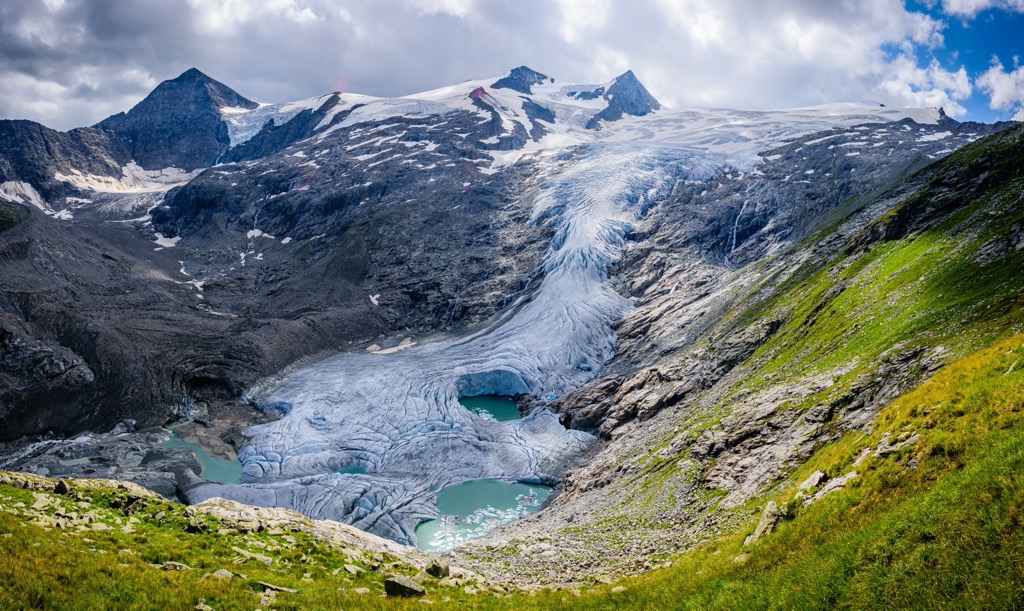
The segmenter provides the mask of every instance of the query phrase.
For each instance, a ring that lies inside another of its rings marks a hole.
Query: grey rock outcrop
[[[814,490],[828,476],[822,471],[819,470],[814,472],[798,486],[800,492]]]
[[[533,94],[531,86],[554,80],[549,77],[524,66],[512,69],[508,75],[494,82],[492,87],[497,89],[506,88],[525,94]]]
[[[425,571],[430,575],[436,578],[441,579],[449,576],[450,572],[450,566],[447,560],[440,558],[433,558]]]
[[[748,546],[756,542],[764,536],[772,532],[782,516],[782,514],[774,501],[769,501],[766,505],[763,511],[760,519],[754,531],[745,538],[743,545]]]

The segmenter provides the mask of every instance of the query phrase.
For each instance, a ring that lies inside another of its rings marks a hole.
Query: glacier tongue
[[[584,432],[563,429],[556,415],[543,406],[519,421],[493,422],[473,414],[458,403],[459,395],[528,393],[550,399],[587,381],[612,355],[616,338],[611,325],[631,308],[631,302],[611,289],[606,270],[622,256],[627,234],[651,204],[667,194],[678,180],[704,180],[718,175],[727,165],[724,157],[679,147],[655,147],[624,144],[589,144],[559,152],[534,204],[534,221],[553,223],[557,232],[543,264],[544,279],[530,299],[488,328],[464,337],[419,345],[392,354],[344,353],[292,373],[258,402],[291,406],[280,420],[249,429],[250,442],[238,453],[244,467],[241,486],[200,483],[188,492],[193,503],[216,495],[260,505],[288,506],[314,517],[340,520],[404,543],[413,543],[416,523],[435,514],[434,498],[440,487],[479,477],[552,482],[561,462],[579,452],[595,438]],[[337,473],[339,468],[357,463],[370,473]]]

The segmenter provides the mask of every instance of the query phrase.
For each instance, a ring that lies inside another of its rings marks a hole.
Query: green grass
[[[76,483],[74,489],[92,498],[91,507],[111,529],[102,531],[46,528],[11,512],[25,511],[35,500],[32,492],[0,484],[0,609],[192,609],[201,601],[216,609],[253,609],[260,606],[261,581],[298,591],[278,593],[271,606],[278,609],[363,608],[402,608],[407,601],[383,598],[383,576],[395,574],[415,575],[416,569],[409,565],[391,567],[397,559],[386,553],[380,558],[381,570],[373,570],[374,557],[367,552],[361,560],[351,558],[336,547],[302,532],[278,533],[218,533],[217,520],[205,516],[206,532],[186,532],[189,519],[185,507],[165,501],[150,501],[144,509],[125,512],[115,508],[114,496],[91,488],[85,483]],[[425,584],[435,602],[456,602],[475,599],[461,588],[441,587],[438,580],[430,577]],[[252,558],[236,564],[235,546],[273,557],[270,567]],[[246,576],[225,580],[203,577],[221,568]],[[184,563],[192,570],[168,571],[154,566],[170,561]],[[69,497],[51,494],[67,508],[82,513]],[[342,567],[353,563],[367,571],[357,576],[349,575]],[[132,533],[121,530],[130,516],[139,520]],[[371,590],[367,595],[353,592],[360,587]],[[162,511],[167,515],[159,521],[151,517]],[[43,511],[53,515],[54,506]]]

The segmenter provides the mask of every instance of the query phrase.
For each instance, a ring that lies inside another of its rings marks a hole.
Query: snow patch
[[[252,239],[258,237],[266,238],[271,239],[276,239],[276,237],[272,235],[266,233],[261,230],[255,228],[250,230],[246,234],[247,239]]]
[[[30,204],[49,214],[53,214],[53,210],[32,185],[26,182],[16,181],[7,181],[0,184],[0,195],[10,200],[23,204]]]
[[[199,174],[203,170],[199,169],[189,172],[173,167],[154,170],[146,170],[133,161],[121,168],[123,175],[119,178],[89,174],[85,174],[77,170],[71,170],[70,175],[59,172],[54,175],[57,180],[69,183],[82,190],[104,193],[130,193],[166,191],[174,187],[185,183]]]
[[[0,196],[12,201],[27,205],[31,205],[37,208],[50,217],[60,220],[73,220],[73,213],[68,209],[56,211],[49,205],[32,185],[28,183],[19,181],[6,181],[0,185]]]
[[[315,110],[322,106],[331,94],[327,94],[295,102],[280,104],[260,104],[256,109],[249,109],[241,107],[225,107],[220,109],[221,120],[227,125],[231,148],[237,146],[249,140],[260,132],[267,123],[271,121],[274,126],[282,126],[304,110]]]
[[[386,149],[372,153],[354,156],[353,158],[360,162],[365,161],[372,158],[387,152],[389,152],[394,149]]]
[[[176,246],[179,241],[181,240],[181,236],[169,237],[164,237],[161,233],[157,232],[156,235],[155,243],[164,248],[170,248]]]

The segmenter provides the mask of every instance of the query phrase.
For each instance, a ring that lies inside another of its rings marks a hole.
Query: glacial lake
[[[517,420],[522,417],[517,405],[511,398],[499,395],[480,395],[459,398],[459,403],[474,413],[486,419],[501,421]]]
[[[242,463],[237,460],[229,460],[211,455],[207,450],[198,444],[185,441],[180,438],[177,431],[173,431],[170,439],[162,444],[165,447],[184,447],[193,451],[202,468],[201,476],[210,481],[229,484],[239,484],[242,471]]]
[[[367,468],[361,465],[351,465],[337,469],[337,473],[344,474],[368,474]]]
[[[476,479],[444,487],[437,495],[438,518],[421,522],[415,529],[418,548],[430,551],[444,551],[470,540],[479,538],[497,526],[516,520],[530,513],[538,511],[553,491],[549,486],[516,482],[508,482],[496,479]]]

